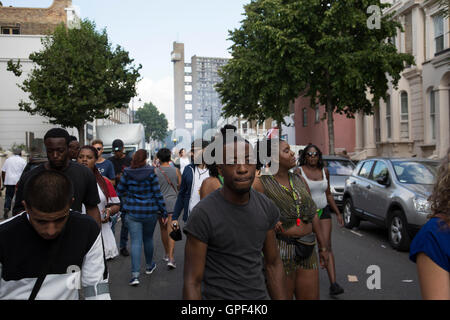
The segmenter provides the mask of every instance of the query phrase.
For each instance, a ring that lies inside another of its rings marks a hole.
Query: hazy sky
[[[168,119],[171,127],[173,127],[173,68],[170,57],[174,41],[183,42],[185,46],[185,56],[186,62],[190,62],[191,56],[230,57],[228,50],[232,43],[227,40],[229,30],[238,28],[242,19],[243,6],[251,0],[132,0],[127,1],[109,0],[72,0],[73,4],[79,8],[82,18],[88,18],[95,21],[98,29],[106,28],[111,42],[115,45],[119,45],[125,48],[135,60],[136,65],[142,64],[141,76],[142,80],[138,85],[139,97],[143,100],[140,104],[135,100],[135,108],[151,100]],[[4,6],[37,7],[49,7],[53,0],[1,0]]]

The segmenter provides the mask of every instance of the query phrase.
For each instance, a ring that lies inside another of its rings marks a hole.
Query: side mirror
[[[376,180],[376,182],[380,184],[385,186],[389,186],[390,185],[390,181],[388,175],[383,175],[385,176],[378,177]]]

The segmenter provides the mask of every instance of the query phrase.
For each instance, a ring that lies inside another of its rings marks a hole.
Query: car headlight
[[[417,197],[413,199],[413,203],[416,211],[420,213],[426,214],[430,214],[431,212],[431,207],[430,202],[423,198],[417,198]]]

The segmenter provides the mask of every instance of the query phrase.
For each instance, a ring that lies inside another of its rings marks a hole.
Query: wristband
[[[327,248],[319,248],[319,252],[327,252]]]

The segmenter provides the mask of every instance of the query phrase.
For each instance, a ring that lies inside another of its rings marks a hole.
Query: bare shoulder
[[[203,186],[208,187],[215,186],[219,185],[220,187],[220,181],[215,177],[207,177],[202,183],[202,188]]]
[[[255,177],[252,187],[254,189],[259,192],[264,194],[265,190],[264,191],[264,187],[261,181],[261,178],[259,177]]]
[[[220,180],[214,177],[209,177],[203,181],[200,190],[200,199],[202,200],[208,196],[210,194],[221,187]]]

